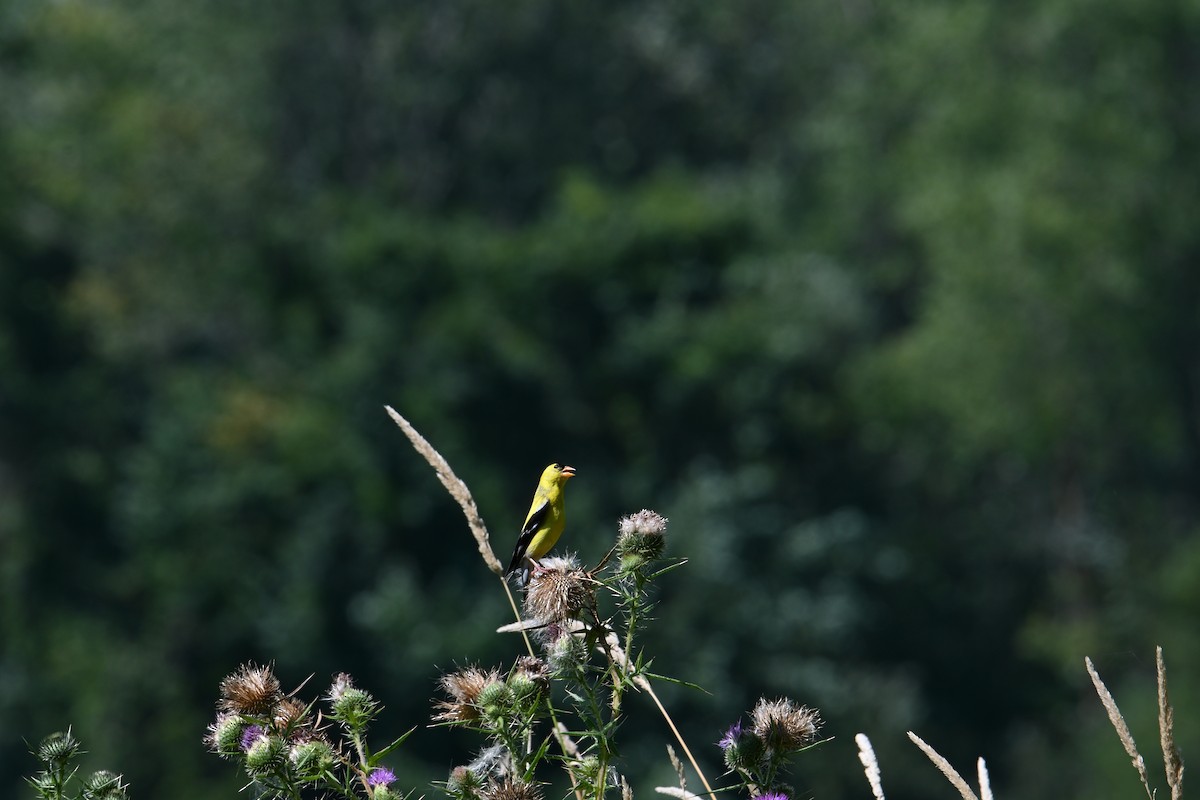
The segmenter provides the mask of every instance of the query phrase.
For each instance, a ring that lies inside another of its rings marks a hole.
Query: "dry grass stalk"
[[[859,749],[859,758],[864,768],[865,775],[871,787],[874,800],[885,800],[881,782],[881,772],[873,748],[869,739],[865,734],[859,733],[854,737]]]
[[[491,571],[498,575],[503,576],[503,567],[491,548],[489,534],[470,492],[465,483],[454,473],[445,459],[407,420],[390,406],[385,406],[386,411],[409,439],[413,446],[427,461],[434,469],[440,481],[450,494],[460,505],[486,564]]]
[[[945,758],[913,732],[909,731],[908,736],[926,755],[960,793],[964,800],[980,800],[965,780],[952,766]]]
[[[984,758],[979,757],[977,765],[980,788],[981,800],[993,800],[993,796],[990,785],[990,778]]]
[[[1144,759],[1138,751],[1130,730],[1113,697],[1101,679],[1089,657],[1085,657],[1085,664],[1098,695],[1121,742],[1134,767],[1137,771],[1144,788],[1150,800],[1154,800],[1155,796],[1149,785]]]
[[[1156,647],[1156,659],[1158,694],[1160,741],[1164,759],[1164,766],[1172,800],[1181,800],[1184,768],[1180,754],[1173,737],[1173,708],[1170,703],[1167,688],[1165,666],[1162,647]]]
[[[705,800],[702,796],[693,793],[685,789],[671,786],[654,787],[657,793],[679,798],[679,800]]]
[[[684,790],[688,789],[683,765],[677,756],[670,744],[666,744],[666,748],[669,759],[677,774],[679,782],[679,787]]]

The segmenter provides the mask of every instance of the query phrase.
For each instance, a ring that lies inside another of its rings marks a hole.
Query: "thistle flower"
[[[646,509],[620,519],[616,551],[619,561],[619,573],[624,576],[633,574],[649,563],[660,558],[665,548],[665,533],[668,520],[655,512]]]
[[[769,792],[754,796],[753,800],[790,800],[789,796],[785,793],[781,792]]]
[[[487,687],[497,684],[503,686],[500,674],[495,668],[486,672],[478,666],[469,666],[456,672],[443,675],[439,681],[441,689],[448,695],[449,699],[437,701],[434,706],[436,713],[433,717],[434,722],[462,723],[479,719],[481,715],[480,696]]]
[[[619,532],[622,537],[629,537],[635,535],[663,537],[669,520],[651,510],[645,509],[639,512],[622,518],[619,523]]]
[[[778,753],[794,752],[814,742],[822,722],[817,711],[801,705],[797,705],[787,697],[769,701],[761,697],[751,714],[753,722],[752,730],[767,747]]]
[[[391,769],[384,767],[379,767],[372,770],[368,777],[368,785],[372,787],[387,786],[396,781],[396,776]]]
[[[731,770],[749,770],[755,768],[761,759],[764,749],[762,740],[753,732],[745,730],[740,719],[731,726],[717,744],[722,750],[727,768]]]
[[[220,684],[221,700],[219,705],[222,710],[252,716],[270,716],[281,697],[279,680],[273,673],[270,666],[257,666],[252,663],[242,664],[237,671],[224,678]]]
[[[240,738],[240,751],[245,752],[250,751],[255,744],[261,739],[266,737],[266,732],[263,726],[252,724],[247,726],[241,731]]]
[[[543,558],[540,569],[532,573],[526,589],[524,608],[526,616],[537,619],[547,624],[561,623],[566,620],[576,618],[585,610],[594,607],[595,599],[592,581],[573,556]]]

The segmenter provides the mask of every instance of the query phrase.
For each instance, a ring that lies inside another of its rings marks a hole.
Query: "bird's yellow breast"
[[[556,503],[551,499],[546,520],[532,538],[527,549],[527,554],[530,558],[539,559],[553,548],[565,528],[565,514],[561,503]]]

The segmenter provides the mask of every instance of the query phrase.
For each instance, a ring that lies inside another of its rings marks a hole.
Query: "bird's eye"
[[[560,464],[556,463],[552,466],[557,470],[561,470],[562,468]]]

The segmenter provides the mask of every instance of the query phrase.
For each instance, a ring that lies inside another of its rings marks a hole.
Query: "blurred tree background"
[[[892,800],[951,792],[903,733],[912,727],[964,769],[986,755],[1000,797],[1136,797],[1141,791],[1088,684],[1081,658],[1090,653],[1153,754],[1153,644],[1165,645],[1184,756],[1200,752],[1200,225],[1200,6],[1178,0],[876,3],[866,0],[511,2],[11,0],[0,7],[0,639],[0,793],[25,796],[18,777],[34,768],[24,742],[72,724],[97,765],[125,771],[136,797],[230,798],[242,782],[200,744],[221,677],[245,660],[273,661],[286,683],[348,670],[387,705],[391,735],[426,721],[440,667],[510,661],[520,643],[492,632],[510,616],[453,503],[381,408],[390,403],[411,419],[471,485],[504,558],[538,473],[552,459],[576,465],[566,543],[592,562],[608,548],[620,515],[650,506],[671,518],[671,550],[692,562],[666,578],[649,644],[657,669],[710,690],[665,692],[686,734],[714,775],[720,732],[763,693],[819,706],[835,740],[801,759],[800,797],[867,797],[852,734],[872,736]],[[421,729],[395,759],[403,784],[423,788],[472,756],[469,736]],[[642,794],[671,779],[663,723],[633,699],[624,754]]]

